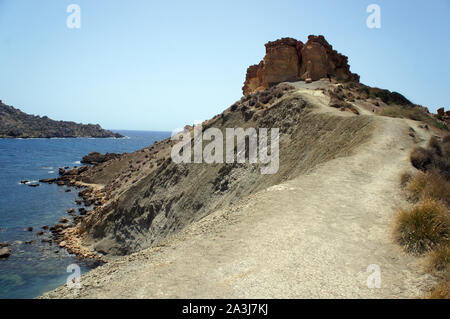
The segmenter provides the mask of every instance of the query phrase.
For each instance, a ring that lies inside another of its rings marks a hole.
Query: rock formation
[[[318,80],[322,78],[332,77],[339,81],[352,81],[359,82],[359,75],[350,72],[350,68],[348,64],[348,58],[334,50],[331,45],[327,42],[323,36],[316,36],[310,35],[307,42],[304,45],[302,42],[292,38],[283,38],[266,44],[266,54],[263,60],[257,65],[253,65],[248,68],[243,90],[244,95],[257,91],[265,89],[281,82],[304,80],[308,82]]]
[[[109,153],[103,154],[96,152],[92,152],[87,155],[83,156],[81,163],[86,164],[99,165],[97,164],[103,163],[110,160],[115,158],[120,157],[120,154],[113,153]]]
[[[11,250],[6,247],[0,249],[0,258],[8,258],[11,254]]]
[[[438,108],[436,117],[439,121],[440,120],[445,123],[447,127],[450,127],[450,112],[449,110],[445,111],[445,110],[443,107],[439,109]]]

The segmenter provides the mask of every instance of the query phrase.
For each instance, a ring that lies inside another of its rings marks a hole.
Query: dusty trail
[[[237,205],[214,213],[188,227],[161,246],[118,259],[92,271],[82,277],[83,289],[71,291],[62,287],[43,296],[55,298],[309,298],[399,298],[420,296],[434,282],[434,278],[422,271],[422,260],[405,254],[391,239],[392,220],[396,208],[407,205],[399,188],[399,173],[410,168],[408,156],[415,144],[409,132],[411,126],[420,140],[425,141],[430,133],[418,127],[418,122],[375,116],[376,129],[370,141],[360,146],[353,155],[333,160],[318,166],[312,172],[248,197]],[[368,289],[366,282],[369,275],[366,267],[376,263],[381,269],[381,289]]]

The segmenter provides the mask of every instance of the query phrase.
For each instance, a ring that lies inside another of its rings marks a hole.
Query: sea
[[[24,299],[33,298],[66,283],[68,277],[72,275],[74,270],[73,265],[77,265],[82,274],[100,265],[95,261],[79,259],[57,245],[46,242],[49,232],[42,229],[45,225],[53,226],[63,217],[71,217],[65,212],[70,208],[77,208],[76,202],[78,190],[64,186],[51,185],[40,183],[38,187],[31,187],[20,182],[26,180],[33,184],[40,179],[57,177],[59,167],[81,167],[80,161],[84,155],[94,151],[102,153],[111,152],[119,153],[135,151],[169,137],[171,132],[112,130],[126,136],[125,138],[63,138],[41,139],[0,139],[0,243],[7,242],[12,253],[8,259],[0,259],[0,299],[19,298]],[[44,235],[37,235],[39,231],[44,231]]]

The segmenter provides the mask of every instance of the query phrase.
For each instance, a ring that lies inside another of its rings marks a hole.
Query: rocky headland
[[[56,121],[51,119],[46,116],[40,116],[27,114],[16,108],[6,105],[0,99],[0,138],[65,138],[86,137],[107,138],[111,137],[118,138],[123,138],[121,134],[102,129],[100,125],[88,124],[79,124],[74,122],[64,121]]]
[[[407,158],[412,148],[425,143],[431,136],[443,136],[448,113],[431,114],[426,107],[416,105],[397,92],[365,86],[350,69],[347,58],[333,50],[322,36],[310,36],[306,44],[289,37],[266,44],[266,56],[260,64],[249,67],[243,89],[244,96],[220,114],[202,123],[203,130],[213,127],[225,134],[226,128],[280,128],[278,174],[261,175],[259,163],[176,164],[172,161],[171,151],[176,141],[167,139],[132,153],[118,154],[89,154],[83,161],[89,165],[61,171],[59,177],[45,182],[78,187],[81,207],[66,212],[73,217],[73,224],[61,223],[53,227],[56,240],[71,252],[80,256],[99,259],[109,263],[82,276],[83,287],[75,295],[86,298],[202,297],[291,297],[415,297],[433,283],[433,276],[424,277],[418,266],[420,259],[405,254],[388,238],[394,209],[406,203],[396,181],[402,170],[412,168]],[[365,284],[367,266],[376,262],[382,264],[386,286],[382,289],[368,290]],[[54,298],[73,298],[74,294],[64,286],[44,296]],[[383,113],[394,109],[397,113],[391,116]]]

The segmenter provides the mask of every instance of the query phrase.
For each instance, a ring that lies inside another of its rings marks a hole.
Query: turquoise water
[[[65,139],[0,139],[0,242],[9,242],[12,255],[7,259],[0,259],[0,298],[32,298],[65,283],[68,276],[67,267],[72,264],[79,265],[82,273],[97,266],[94,262],[79,259],[54,245],[41,242],[42,238],[48,238],[47,233],[43,236],[35,235],[45,225],[53,226],[62,217],[68,217],[66,210],[76,206],[75,201],[78,192],[75,188],[70,192],[66,192],[67,187],[43,184],[38,187],[31,187],[21,184],[20,180],[37,181],[44,178],[57,177],[59,167],[80,166],[81,157],[93,151],[104,152],[131,152],[150,145],[155,141],[164,139],[170,136],[169,132],[116,131],[127,137],[123,139],[97,139],[87,138]],[[27,227],[34,227],[32,232],[27,231]]]

